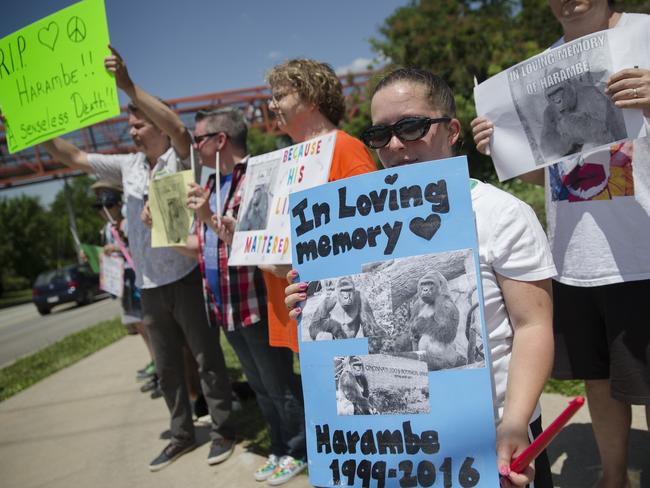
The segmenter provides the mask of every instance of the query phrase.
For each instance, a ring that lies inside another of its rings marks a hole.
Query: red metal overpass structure
[[[268,133],[278,133],[269,107],[271,91],[269,86],[259,86],[251,88],[234,90],[176,99],[166,100],[189,128],[193,128],[195,112],[201,110],[235,107],[241,109],[245,115],[251,127],[258,128]],[[79,174],[53,159],[38,145],[14,154],[8,152],[4,128],[0,123],[0,190]],[[132,152],[136,150],[130,138],[127,118],[126,107],[122,107],[120,116],[65,135],[66,139],[85,151],[90,152],[111,154]],[[367,85],[374,72],[369,71],[341,76],[344,92],[348,101],[348,110],[354,113],[358,108],[358,102],[364,99]]]

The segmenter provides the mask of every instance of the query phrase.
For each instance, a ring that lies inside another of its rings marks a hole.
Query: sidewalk
[[[163,400],[151,400],[140,392],[133,376],[145,357],[144,347],[138,337],[129,336],[72,366],[50,377],[0,404],[0,485],[4,488],[122,488],[213,487],[260,488],[268,485],[253,481],[252,472],[263,461],[262,457],[246,450],[242,443],[238,444],[234,456],[223,464],[213,467],[207,466],[208,438],[206,430],[197,430],[201,446],[158,473],[149,473],[147,464],[168,442],[160,437],[168,426],[168,413]],[[597,458],[587,412],[585,407],[555,441],[550,452],[557,488],[591,487],[598,476]],[[631,440],[630,474],[635,488],[650,487],[650,437],[645,430],[645,421],[642,409],[635,407]],[[568,399],[557,395],[543,395],[542,403],[546,419],[552,419],[567,405]],[[284,486],[291,488],[310,487],[307,476],[300,476]]]

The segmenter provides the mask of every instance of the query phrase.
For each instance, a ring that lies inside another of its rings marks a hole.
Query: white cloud
[[[338,75],[343,75],[350,72],[354,73],[358,72],[367,71],[370,64],[374,64],[374,60],[367,58],[360,57],[355,59],[350,63],[346,65],[339,67],[335,70]]]

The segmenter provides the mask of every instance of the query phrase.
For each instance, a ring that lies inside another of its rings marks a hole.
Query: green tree
[[[0,276],[1,288],[7,290],[29,286],[40,272],[46,269],[51,258],[50,244],[52,235],[52,224],[45,209],[41,205],[38,198],[23,195],[19,197],[8,199],[0,199],[0,234],[3,238],[0,242]]]
[[[248,134],[248,138],[247,143],[248,147],[248,151],[251,156],[255,156],[276,150],[280,148],[285,147],[291,144],[291,141],[285,136],[279,136],[267,133],[257,128],[250,128]]]

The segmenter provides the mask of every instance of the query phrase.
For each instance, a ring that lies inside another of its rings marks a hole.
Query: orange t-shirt
[[[297,322],[289,319],[288,312],[284,302],[287,283],[285,278],[279,278],[269,272],[263,272],[264,279],[267,290],[269,341],[270,345],[278,347],[287,347],[298,353],[298,339]],[[363,143],[357,139],[342,131],[338,130],[334,149],[329,177],[329,182],[373,171],[377,169],[376,163]]]

